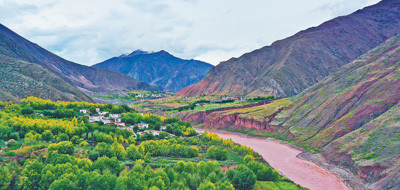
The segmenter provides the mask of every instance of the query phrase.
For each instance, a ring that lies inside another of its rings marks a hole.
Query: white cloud
[[[379,0],[279,0],[251,0],[247,1],[237,0],[115,0],[71,0],[67,1],[57,0],[0,0],[0,22],[28,39],[65,58],[82,64],[91,65],[109,58],[138,49],[157,51],[163,49],[183,58],[195,58],[216,64],[223,61],[269,44],[276,40],[284,38],[309,27],[317,25],[329,19],[350,13],[365,6],[377,3]]]

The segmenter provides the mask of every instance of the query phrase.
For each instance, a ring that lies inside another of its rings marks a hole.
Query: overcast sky
[[[81,64],[90,65],[100,62],[112,57],[131,52],[136,49],[151,51],[165,50],[176,56],[188,59],[199,59],[215,65],[232,57],[237,57],[245,53],[270,44],[274,41],[290,36],[306,28],[318,25],[325,21],[335,17],[348,14],[366,6],[379,2],[379,0],[0,0],[0,22],[29,40],[36,43],[62,57]]]

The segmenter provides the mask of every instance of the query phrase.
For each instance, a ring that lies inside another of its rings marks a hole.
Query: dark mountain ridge
[[[20,36],[4,26],[0,24],[0,54],[19,60],[37,64],[49,70],[74,86],[79,88],[80,90],[87,91],[105,93],[116,91],[130,89],[128,90],[141,89],[151,90],[155,88],[143,82],[134,79],[126,75],[119,73],[110,71],[105,69],[93,68],[75,63],[64,59],[42,48],[38,45],[31,42]]]
[[[110,69],[110,70],[126,74],[134,78],[148,83],[152,85],[163,87],[166,91],[178,91],[184,87],[196,83],[206,76],[207,72],[211,69],[212,65],[201,61],[193,60],[185,60],[174,56],[163,50],[158,52],[148,52],[140,50],[136,50],[129,54],[125,54],[118,57],[115,57],[94,65],[91,67]]]

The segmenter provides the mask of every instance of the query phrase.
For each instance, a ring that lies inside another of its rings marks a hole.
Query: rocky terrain
[[[9,101],[18,102],[23,98],[31,96],[41,97],[47,99],[73,101],[93,101],[88,96],[59,77],[48,70],[36,64],[15,59],[4,55],[0,55],[0,101]]]
[[[400,32],[400,0],[384,0],[377,4],[365,8],[347,16],[342,16],[326,22],[318,26],[300,32],[291,37],[274,42],[273,44],[243,55],[238,58],[233,58],[218,65],[212,68],[206,77],[196,84],[186,87],[176,94],[178,95],[188,96],[201,95],[213,95],[226,94],[239,96],[244,95],[258,96],[259,95],[274,95],[277,97],[289,97],[297,94],[316,83],[345,64],[349,63],[386,40]]]
[[[254,128],[265,132],[283,134],[293,141],[322,154],[328,161],[339,166],[344,167],[357,175],[373,188],[396,189],[400,188],[399,184],[400,150],[400,118],[400,82],[400,34],[390,39],[351,63],[346,65],[295,97],[291,98],[292,103],[285,104],[279,103],[262,105],[271,109],[267,109],[259,106],[249,108],[218,112],[209,115],[204,123],[204,127],[219,127]],[[247,118],[254,121],[243,120]]]
[[[120,90],[127,90],[142,89],[151,90],[155,88],[144,82],[139,81],[132,78],[127,75],[115,72],[105,69],[93,68],[68,61],[56,55],[25,39],[4,26],[0,24],[0,54],[14,59],[39,65],[61,78],[73,86],[74,86],[85,92],[89,91],[94,92],[107,93]]]
[[[184,87],[198,82],[207,75],[207,72],[211,69],[212,65],[201,61],[193,60],[186,60],[178,58],[165,51],[153,52],[149,52],[138,50],[131,53],[112,58],[92,66],[95,68],[103,68],[126,74],[138,80],[146,82],[152,85],[162,87],[166,90],[176,92],[180,90]]]

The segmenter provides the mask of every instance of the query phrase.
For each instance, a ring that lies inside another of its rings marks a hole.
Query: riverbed
[[[247,137],[241,135],[228,133],[217,132],[212,131],[225,139],[230,139],[237,143],[251,147],[263,157],[271,166],[296,183],[308,188],[311,190],[347,190],[351,189],[348,187],[333,173],[309,161],[301,159],[297,157],[302,151],[298,149],[294,148],[287,144],[273,140]]]

